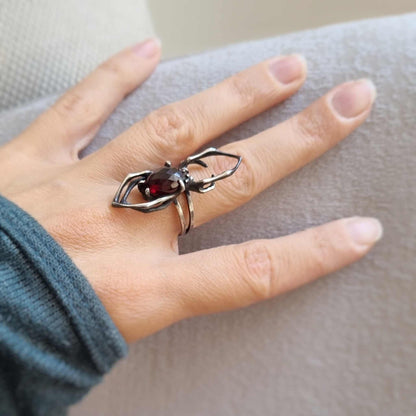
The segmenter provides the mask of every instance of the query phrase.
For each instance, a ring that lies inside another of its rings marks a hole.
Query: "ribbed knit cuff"
[[[51,327],[56,327],[68,325],[82,347],[73,346],[86,352],[91,365],[101,375],[108,371],[113,364],[127,354],[127,344],[112,321],[108,313],[85,277],[62,248],[35,219],[15,204],[0,195],[0,231],[19,249],[20,253],[25,259],[25,267],[29,267],[39,281],[32,283],[37,285],[38,293],[45,292],[45,301],[49,302],[48,307],[42,306],[42,314],[50,314],[44,318],[50,322]],[[85,362],[79,364],[84,368],[90,366]],[[22,302],[25,302],[24,293],[22,293]],[[36,315],[36,309],[30,312]],[[66,317],[66,323],[61,320]]]

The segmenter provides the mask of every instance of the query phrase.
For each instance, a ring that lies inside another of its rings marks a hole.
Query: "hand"
[[[174,204],[161,211],[147,214],[111,206],[112,197],[126,174],[161,167],[167,159],[174,165],[224,132],[286,99],[300,88],[306,78],[306,65],[300,56],[277,57],[258,64],[197,95],[154,111],[98,151],[80,160],[78,154],[93,138],[100,126],[122,99],[149,76],[161,56],[157,42],[150,40],[120,53],[104,63],[79,84],[70,90],[20,135],[0,149],[0,192],[29,213],[54,237],[87,278],[126,340],[134,341],[186,317],[242,307],[295,288],[361,258],[381,236],[381,225],[376,219],[353,218],[343,219],[278,239],[265,239],[178,255],[177,237],[180,225]],[[221,150],[243,156],[242,164],[234,175],[217,183],[216,189],[206,194],[193,193],[196,227],[243,204],[275,182],[319,156],[344,138],[362,123],[370,113],[376,92],[370,81],[360,80],[338,85],[299,114],[255,136],[226,145]],[[215,172],[224,170],[224,158],[218,157],[209,162]]]

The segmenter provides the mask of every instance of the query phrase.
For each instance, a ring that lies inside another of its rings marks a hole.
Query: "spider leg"
[[[206,157],[213,156],[224,156],[233,158],[238,160],[235,166],[217,175],[213,175],[209,178],[204,179],[197,181],[192,182],[187,185],[187,189],[200,193],[204,193],[214,189],[216,181],[226,178],[234,174],[237,169],[241,163],[243,157],[225,152],[219,150],[214,147],[210,147],[199,153],[188,157],[187,159],[180,163],[179,168],[183,168],[188,166],[189,164],[203,162],[199,159]]]
[[[209,166],[203,161],[199,159],[196,160],[192,161],[188,163],[188,167],[191,164],[197,164],[206,168]]]
[[[144,171],[135,173],[131,173],[126,176],[123,181],[120,185],[114,197],[112,204],[114,206],[119,206],[120,203],[126,204],[126,200],[134,186],[140,182],[141,180],[145,180],[152,172],[151,170]],[[134,183],[131,185],[129,184]]]
[[[206,157],[217,154],[218,150],[214,147],[210,147],[197,154],[192,155],[187,157],[184,161],[180,162],[179,166],[177,167],[180,169],[187,166],[192,163],[196,163],[200,164],[201,161],[197,162],[195,161],[205,157]],[[205,162],[201,162],[203,163],[206,165]],[[203,166],[206,167],[208,167],[207,166]]]
[[[173,195],[164,196],[148,202],[133,204],[126,202],[114,202],[111,204],[115,207],[120,207],[129,208],[146,213],[157,211],[165,208],[176,199],[179,193],[171,194]]]
[[[128,185],[126,191],[125,191],[123,196],[121,199],[121,203],[127,203],[127,199],[134,187],[140,183],[144,183],[145,181],[146,180],[142,178],[138,178],[140,179],[132,180],[126,185]]]

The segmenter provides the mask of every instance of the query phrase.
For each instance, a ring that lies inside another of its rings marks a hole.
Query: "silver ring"
[[[216,181],[229,177],[238,169],[242,160],[241,156],[223,152],[213,147],[211,147],[199,153],[188,157],[180,163],[177,168],[171,166],[171,162],[166,161],[164,166],[154,171],[147,170],[140,172],[128,174],[120,185],[116,193],[112,202],[112,207],[125,208],[130,208],[142,212],[147,213],[161,210],[167,207],[173,202],[176,207],[179,216],[181,227],[181,231],[179,235],[187,234],[193,227],[194,223],[194,207],[191,195],[191,191],[201,193],[205,193],[214,189]],[[216,175],[212,174],[211,177],[196,181],[194,180],[189,171],[188,166],[192,164],[197,164],[206,168],[209,166],[201,159],[210,156],[224,156],[237,159],[237,163],[234,167]],[[128,198],[135,188],[147,202],[137,203],[129,203]],[[182,193],[184,193],[187,206],[188,225],[186,223],[184,211],[177,198]]]

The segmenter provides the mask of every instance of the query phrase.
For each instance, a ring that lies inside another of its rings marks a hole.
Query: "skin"
[[[141,84],[152,73],[160,58],[160,46],[155,40],[149,40],[121,52],[101,65],[83,81],[71,89],[17,137],[0,148],[0,192],[34,217],[63,248],[87,278],[121,333],[128,342],[133,342],[184,318],[243,307],[293,289],[355,261],[364,256],[381,236],[381,225],[375,220],[355,217],[343,219],[277,239],[265,239],[209,249],[184,255],[178,255],[179,221],[175,206],[150,214],[111,207],[111,201],[119,184],[128,173],[156,169],[169,159],[174,165],[199,149],[209,146],[209,141],[235,126],[277,104],[295,93],[304,83],[307,71],[304,60],[295,56],[301,70],[296,74],[278,64],[285,57],[276,57],[260,63],[194,96],[154,111],[98,151],[80,160],[79,153],[91,141],[101,125],[123,98]],[[275,182],[324,153],[360,125],[369,115],[375,94],[369,81],[352,81],[336,87],[294,117],[252,137],[226,145],[222,150],[243,156],[243,163],[233,176],[217,183],[216,189],[206,194],[193,194],[196,227],[245,203]],[[210,158],[210,167],[216,172],[226,169],[224,158]],[[195,166],[195,175],[208,176],[205,169]],[[348,117],[339,115],[340,107]]]

